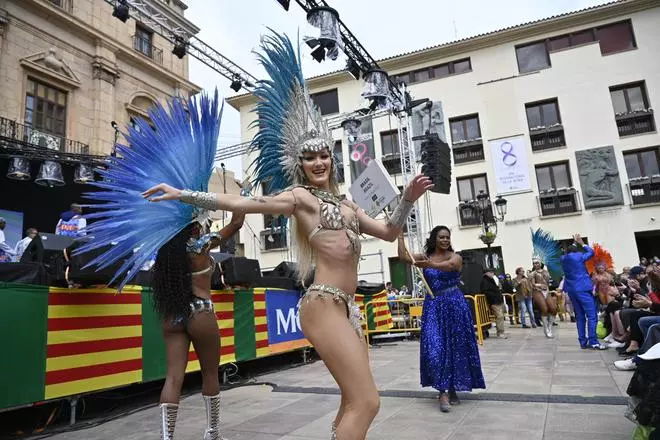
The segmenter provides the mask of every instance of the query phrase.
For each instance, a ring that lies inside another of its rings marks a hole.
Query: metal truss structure
[[[241,67],[195,36],[185,30],[174,20],[168,17],[157,7],[153,5],[147,0],[122,0],[129,8],[132,18],[146,25],[156,33],[174,45],[185,45],[186,53],[200,61],[230,81],[240,81],[243,87],[248,90],[253,90],[258,79]],[[104,0],[113,7],[121,2],[118,0]]]

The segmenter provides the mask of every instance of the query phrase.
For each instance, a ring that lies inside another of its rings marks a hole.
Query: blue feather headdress
[[[557,273],[561,273],[561,252],[559,246],[550,233],[546,232],[539,228],[535,231],[531,230],[533,253],[533,259],[538,260],[546,265],[550,273],[555,277]]]
[[[129,146],[117,145],[118,157],[110,159],[108,167],[98,171],[103,179],[92,184],[102,190],[85,194],[85,198],[99,202],[86,205],[95,212],[85,216],[90,222],[86,230],[93,239],[76,250],[76,254],[113,245],[85,266],[103,269],[125,258],[124,262],[114,275],[110,283],[125,275],[119,286],[119,291],[129,282],[160,248],[184,228],[195,220],[203,224],[208,220],[208,213],[190,205],[174,201],[151,203],[142,197],[141,193],[151,187],[163,182],[175,187],[201,191],[208,191],[208,183],[212,173],[222,112],[217,90],[213,98],[203,94],[198,98],[191,98],[186,107],[180,99],[169,99],[167,107],[158,104],[148,112],[153,127],[143,120],[139,120],[136,127],[129,127],[125,137]]]
[[[332,153],[334,141],[320,112],[309,97],[301,67],[299,51],[294,50],[293,45],[287,36],[274,33],[264,36],[262,42],[262,53],[257,54],[259,61],[265,69],[270,78],[259,82],[254,93],[259,100],[255,110],[259,118],[251,126],[259,129],[251,143],[251,151],[259,150],[259,154],[253,163],[255,186],[265,182],[269,185],[268,192],[276,192],[295,184],[303,184],[305,179],[300,160],[302,153],[306,151],[318,152],[326,148]]]

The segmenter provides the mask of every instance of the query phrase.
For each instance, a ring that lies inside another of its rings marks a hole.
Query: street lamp
[[[481,223],[482,231],[479,237],[482,242],[487,246],[487,263],[489,267],[493,267],[491,247],[494,242],[497,235],[497,222],[503,221],[507,211],[507,200],[498,195],[495,201],[491,202],[490,197],[481,189],[476,200],[471,206],[474,213]],[[493,213],[493,203],[495,206],[495,213]]]

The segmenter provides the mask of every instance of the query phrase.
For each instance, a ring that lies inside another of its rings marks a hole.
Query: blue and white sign
[[[529,191],[532,189],[529,175],[529,170],[527,160],[527,149],[522,135],[512,137],[499,139],[489,141],[495,175],[497,194],[499,195]]]
[[[297,291],[283,290],[266,290],[266,303],[269,345],[284,343],[297,340],[304,339],[300,324],[298,304],[301,292]]]

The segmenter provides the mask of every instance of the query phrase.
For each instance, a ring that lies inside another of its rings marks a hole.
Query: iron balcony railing
[[[138,52],[150,58],[159,64],[163,64],[163,51],[159,48],[153,45],[152,40],[153,39],[138,35],[133,35],[132,38],[133,44],[133,48]]]
[[[543,150],[561,147],[566,145],[564,130],[562,125],[554,125],[549,127],[541,127],[530,129],[530,140],[533,151],[541,151]]]
[[[44,130],[31,127],[0,116],[0,145],[6,148],[11,144],[15,146],[17,142],[26,147],[36,148],[71,154],[89,154],[89,146],[83,143],[52,134]]]
[[[660,203],[660,175],[649,177],[644,177],[630,180],[628,186],[633,206],[636,205],[640,205]]]
[[[648,109],[649,110],[632,112],[624,114],[616,115],[615,117],[618,130],[620,136],[626,136],[640,134],[655,131],[654,110]]]
[[[562,189],[550,191],[545,191],[538,195],[538,200],[539,208],[541,217],[578,213],[582,210],[577,191],[571,187],[566,189]]]

